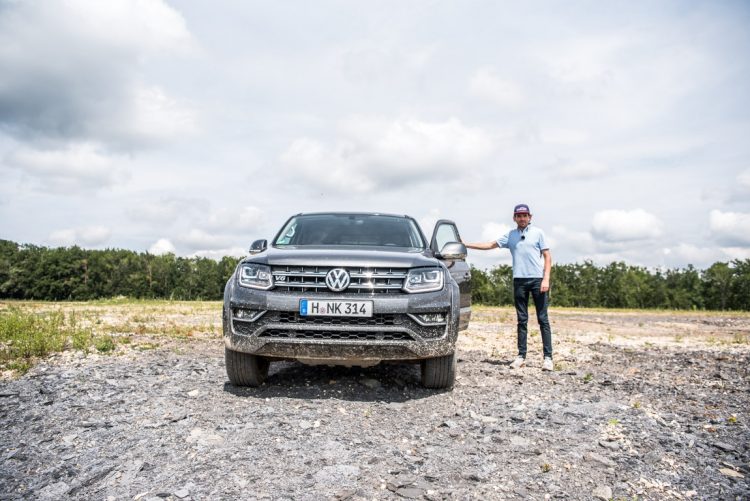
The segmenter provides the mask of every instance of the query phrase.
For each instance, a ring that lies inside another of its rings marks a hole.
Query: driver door
[[[447,220],[439,220],[436,224],[433,233],[430,246],[434,256],[444,262],[451,275],[458,285],[460,293],[460,307],[459,330],[464,330],[468,328],[471,312],[471,275],[469,266],[466,262],[465,257],[466,252],[464,247],[463,257],[457,258],[452,256],[444,257],[442,252],[446,244],[453,243],[461,243],[460,235],[456,225],[453,221]]]

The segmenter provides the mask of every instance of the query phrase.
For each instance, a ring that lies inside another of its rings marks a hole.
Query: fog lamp
[[[266,311],[262,310],[241,308],[233,308],[233,315],[235,319],[245,321],[254,321],[258,319]]]
[[[424,313],[412,315],[411,314],[412,318],[422,325],[442,325],[446,323],[446,313],[442,312],[434,312],[432,313]]]

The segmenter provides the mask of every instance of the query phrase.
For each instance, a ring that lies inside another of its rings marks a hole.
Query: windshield
[[[286,225],[280,233],[275,242],[275,246],[337,246],[341,245],[354,246],[386,246],[416,248],[423,248],[424,244],[421,234],[413,220],[405,217],[365,214],[312,214],[293,217]]]

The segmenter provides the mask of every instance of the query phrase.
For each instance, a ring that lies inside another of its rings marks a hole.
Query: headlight
[[[419,293],[437,291],[443,289],[444,279],[444,273],[442,269],[436,268],[411,269],[407,275],[403,290],[409,293]]]
[[[239,284],[242,286],[257,289],[267,290],[273,287],[273,279],[270,267],[265,265],[250,263],[242,264],[239,271]]]

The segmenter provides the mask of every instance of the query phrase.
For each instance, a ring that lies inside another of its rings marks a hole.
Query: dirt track
[[[750,495],[750,376],[750,316],[560,310],[552,311],[557,372],[541,373],[541,342],[531,325],[529,367],[517,372],[506,367],[514,355],[514,327],[511,309],[477,309],[469,332],[460,341],[459,379],[453,392],[437,392],[421,389],[416,367],[383,365],[370,369],[314,368],[292,363],[274,364],[267,384],[258,389],[236,389],[226,382],[214,308],[153,313],[131,307],[108,307],[104,323],[127,325],[152,322],[112,356],[64,353],[45,360],[20,379],[0,382],[0,499],[235,499],[403,499],[633,499],[747,499]],[[164,317],[181,328],[182,339],[156,333]]]

